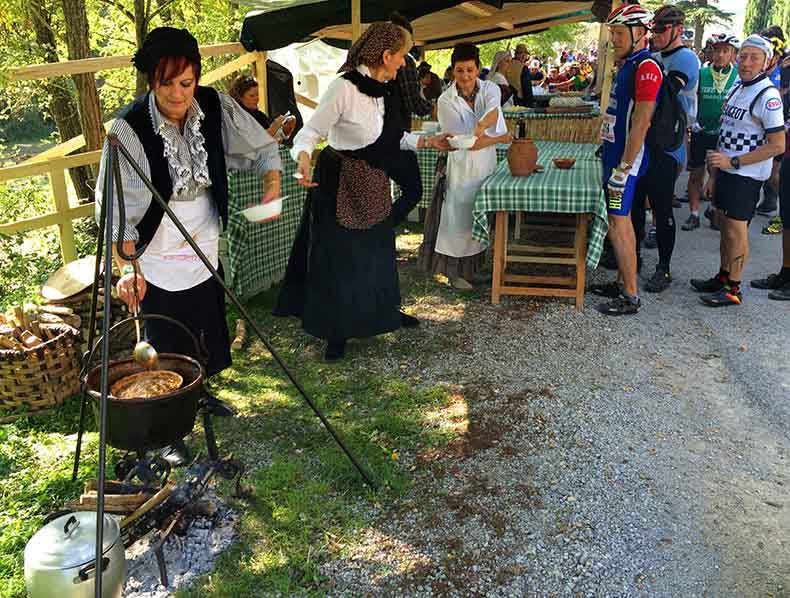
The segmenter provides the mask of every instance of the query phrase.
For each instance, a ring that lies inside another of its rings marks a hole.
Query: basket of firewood
[[[23,411],[22,416],[58,406],[80,389],[79,375],[81,364],[81,334],[78,322],[72,321],[73,326],[61,317],[47,312],[27,311],[15,306],[13,316],[0,315],[0,410]]]

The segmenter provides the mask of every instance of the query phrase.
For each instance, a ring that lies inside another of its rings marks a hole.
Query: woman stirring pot
[[[235,100],[208,87],[198,86],[202,66],[197,41],[187,30],[163,27],[152,30],[132,61],[148,78],[150,91],[124,109],[111,128],[216,269],[221,272],[218,256],[219,221],[226,222],[228,211],[227,167],[254,169],[264,178],[263,204],[280,197],[280,162],[277,143]],[[116,286],[119,296],[131,309],[146,314],[161,314],[182,322],[197,338],[203,337],[208,352],[207,377],[226,369],[231,363],[224,291],[153,198],[149,190],[123,157],[119,157],[126,218],[123,249],[128,256],[145,244],[147,248],[135,265],[115,256],[122,275]],[[161,320],[145,320],[145,337],[161,353],[177,353],[196,357],[193,342],[180,328]],[[98,180],[103,181],[110,144],[105,142]],[[229,414],[227,409],[211,396],[209,402],[216,414]],[[99,219],[104,188],[96,188],[96,215]],[[112,233],[117,241],[119,211],[115,206]],[[178,453],[173,460],[180,461]]]

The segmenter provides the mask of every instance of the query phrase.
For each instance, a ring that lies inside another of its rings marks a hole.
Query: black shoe
[[[401,321],[401,326],[404,328],[415,328],[420,325],[420,321],[416,318],[405,313],[401,311],[400,313]]]
[[[699,216],[691,213],[687,220],[681,225],[681,229],[685,231],[691,231],[700,228],[700,220]]]
[[[718,292],[706,295],[702,295],[700,298],[705,305],[712,307],[719,307],[742,304],[742,295],[741,291],[733,292],[727,285]]]
[[[188,448],[182,440],[163,448],[160,453],[161,457],[167,461],[173,468],[182,466],[189,462],[190,458],[190,454]]]
[[[758,279],[750,281],[750,286],[754,288],[761,289],[774,290],[779,289],[788,284],[790,281],[786,281],[784,278],[777,274],[770,274],[766,279]]]
[[[672,207],[674,208],[678,208],[682,207],[682,205],[680,201],[677,197],[673,197],[672,202]]]
[[[638,313],[641,306],[641,301],[632,302],[621,294],[608,302],[599,304],[596,309],[602,314],[610,316],[632,315]]]
[[[610,281],[612,282],[591,285],[589,290],[593,294],[602,297],[614,299],[622,294],[622,290],[619,284],[615,281]]]
[[[772,300],[783,301],[790,301],[790,283],[788,283],[778,289],[774,290],[768,294],[768,298]]]
[[[685,196],[676,198],[680,203],[689,203],[689,199],[688,195]]]
[[[203,399],[204,403],[203,403],[208,412],[217,417],[227,417],[234,416],[235,412],[225,403],[204,389]]]
[[[691,279],[690,282],[691,287],[696,291],[702,293],[716,293],[726,286],[718,276],[713,277],[708,279]]]
[[[656,293],[662,292],[668,288],[673,280],[670,272],[661,266],[659,265],[651,278],[646,282],[644,287],[647,292]]]
[[[345,355],[346,341],[337,341],[339,342],[328,341],[324,356],[324,361],[328,363],[336,362],[344,358]]]

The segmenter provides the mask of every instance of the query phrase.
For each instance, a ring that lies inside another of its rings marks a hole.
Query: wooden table
[[[608,228],[601,178],[600,162],[594,155],[596,145],[549,142],[538,142],[538,164],[545,166],[545,172],[527,177],[513,177],[506,162],[501,163],[496,170],[483,184],[477,194],[473,211],[473,238],[485,244],[489,243],[488,213],[495,212],[494,251],[494,266],[492,286],[492,303],[499,303],[503,294],[570,297],[575,299],[577,309],[582,309],[585,278],[585,265],[596,267]],[[573,275],[550,274],[530,275],[508,271],[508,265],[520,264],[572,267]],[[522,213],[526,213],[526,220],[510,241],[508,217],[509,212],[515,212],[519,224]],[[556,157],[572,157],[577,160],[572,170],[558,170],[551,160]],[[566,244],[559,241],[562,235],[568,237]]]

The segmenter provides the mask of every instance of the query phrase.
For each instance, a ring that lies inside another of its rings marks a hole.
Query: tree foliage
[[[746,4],[744,20],[744,36],[763,30],[772,24],[770,20],[773,12],[774,0],[748,0]]]

